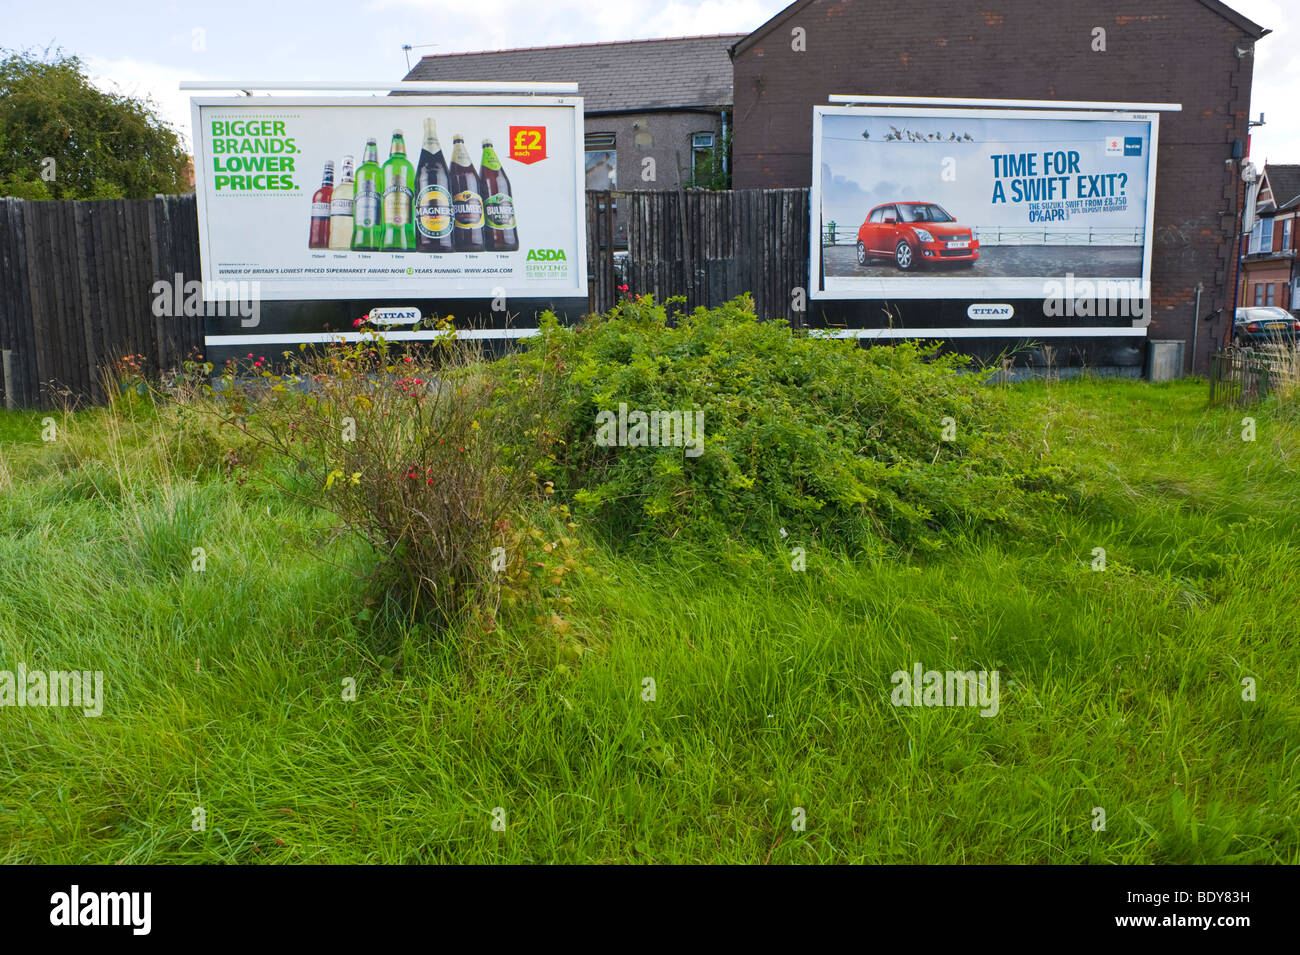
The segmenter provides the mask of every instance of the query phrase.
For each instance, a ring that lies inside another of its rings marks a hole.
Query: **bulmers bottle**
[[[481,186],[484,205],[485,223],[484,236],[486,249],[490,251],[516,251],[519,247],[515,209],[510,182],[495,152],[491,141],[485,139],[482,144],[483,148],[481,164]]]
[[[391,142],[390,155],[383,167],[383,235],[382,246],[385,251],[414,251],[416,246],[413,210],[415,171],[407,158],[403,133],[399,130],[394,130]]]
[[[454,252],[452,201],[451,185],[449,169],[437,138],[435,122],[431,117],[424,121],[424,138],[416,172],[415,199],[415,216],[417,251],[428,253]]]
[[[458,134],[454,137],[452,163],[450,169],[452,188],[455,250],[459,252],[475,252],[484,250],[484,213],[480,182],[465,144],[463,135]]]
[[[333,173],[334,165],[332,160],[324,162],[323,183],[313,196],[309,234],[309,248],[322,249],[328,247],[330,235],[330,213],[333,188]]]
[[[353,177],[353,157],[349,155],[344,157],[341,172],[341,182],[334,188],[331,201],[329,249],[346,250],[350,248],[353,230],[354,186]]]
[[[381,181],[382,173],[377,161],[377,140],[371,137],[366,143],[362,163],[356,171],[354,201],[354,222],[351,249],[361,251],[376,251],[380,249],[382,236],[381,209]]]

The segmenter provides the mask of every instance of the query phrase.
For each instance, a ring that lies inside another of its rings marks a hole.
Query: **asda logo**
[[[530,249],[526,257],[526,261],[566,261],[566,257],[563,249]]]

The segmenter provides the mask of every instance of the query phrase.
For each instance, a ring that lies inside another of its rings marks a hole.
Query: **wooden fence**
[[[140,200],[41,202],[0,199],[0,384],[7,406],[42,406],[104,400],[101,373],[124,355],[143,355],[149,368],[169,369],[203,346],[204,317],[154,315],[154,282],[197,279],[200,275],[196,200],[192,195]],[[658,299],[684,295],[688,308],[717,305],[746,291],[753,294],[759,315],[799,321],[795,289],[808,289],[808,190],[748,190],[727,192],[588,192],[587,199],[589,309],[603,312],[619,300],[621,284],[632,294],[653,293]],[[626,228],[627,252],[614,248],[616,216]]]
[[[809,193],[807,189],[758,189],[722,192],[690,191],[589,192],[587,209],[589,270],[593,281],[592,308],[601,312],[617,302],[618,268],[609,250],[615,212],[626,228],[627,243],[626,283],[631,294],[653,293],[658,300],[675,295],[685,296],[687,308],[718,305],[744,292],[752,292],[759,315],[800,323],[804,312],[796,310],[796,289],[803,289],[807,299],[809,250]]]
[[[191,279],[199,276],[196,205],[193,195],[149,200],[49,201],[0,200],[0,365],[7,406],[50,406],[65,401],[103,401],[101,372],[121,357],[140,354],[152,368],[172,368],[193,348],[202,347],[203,317],[155,317],[152,287],[157,279],[171,280],[178,272]]]

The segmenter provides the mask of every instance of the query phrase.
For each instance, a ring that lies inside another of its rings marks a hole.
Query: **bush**
[[[792,332],[784,322],[757,320],[748,295],[717,308],[672,316],[648,298],[631,299],[571,330],[549,317],[524,351],[498,363],[507,396],[528,396],[528,382],[552,368],[562,377],[552,417],[561,449],[541,470],[565,499],[614,538],[772,541],[783,529],[795,539],[819,538],[852,549],[877,547],[883,542],[937,546],[945,529],[988,527],[1027,528],[1036,510],[1060,501],[1065,484],[1059,469],[1044,467],[1028,439],[1018,435],[998,393],[986,386],[986,374],[968,370],[966,358],[911,344],[862,349],[856,342],[807,337]],[[602,446],[597,440],[622,403],[632,412],[701,411],[704,425],[702,453],[694,457],[683,447]],[[944,418],[952,418],[953,440],[944,440]]]
[[[250,469],[247,453],[227,462],[227,470],[239,480],[267,477],[282,491],[312,506],[328,509],[373,545],[380,557],[378,573],[385,590],[409,597],[413,616],[421,606],[447,621],[480,602],[494,589],[493,548],[509,543],[539,480],[534,469],[547,444],[546,416],[552,379],[542,362],[526,385],[512,388],[508,410],[495,396],[500,386],[472,344],[444,336],[428,347],[403,348],[370,334],[357,345],[331,347],[322,352],[285,353],[286,371],[273,371],[265,358],[254,360],[252,380],[229,368],[221,379],[225,418],[259,445],[257,467]]]

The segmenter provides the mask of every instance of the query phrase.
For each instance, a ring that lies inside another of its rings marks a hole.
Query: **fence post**
[[[6,348],[0,355],[0,374],[3,378],[4,390],[4,406],[7,411],[15,411],[16,401],[14,395],[12,364],[12,350]]]

